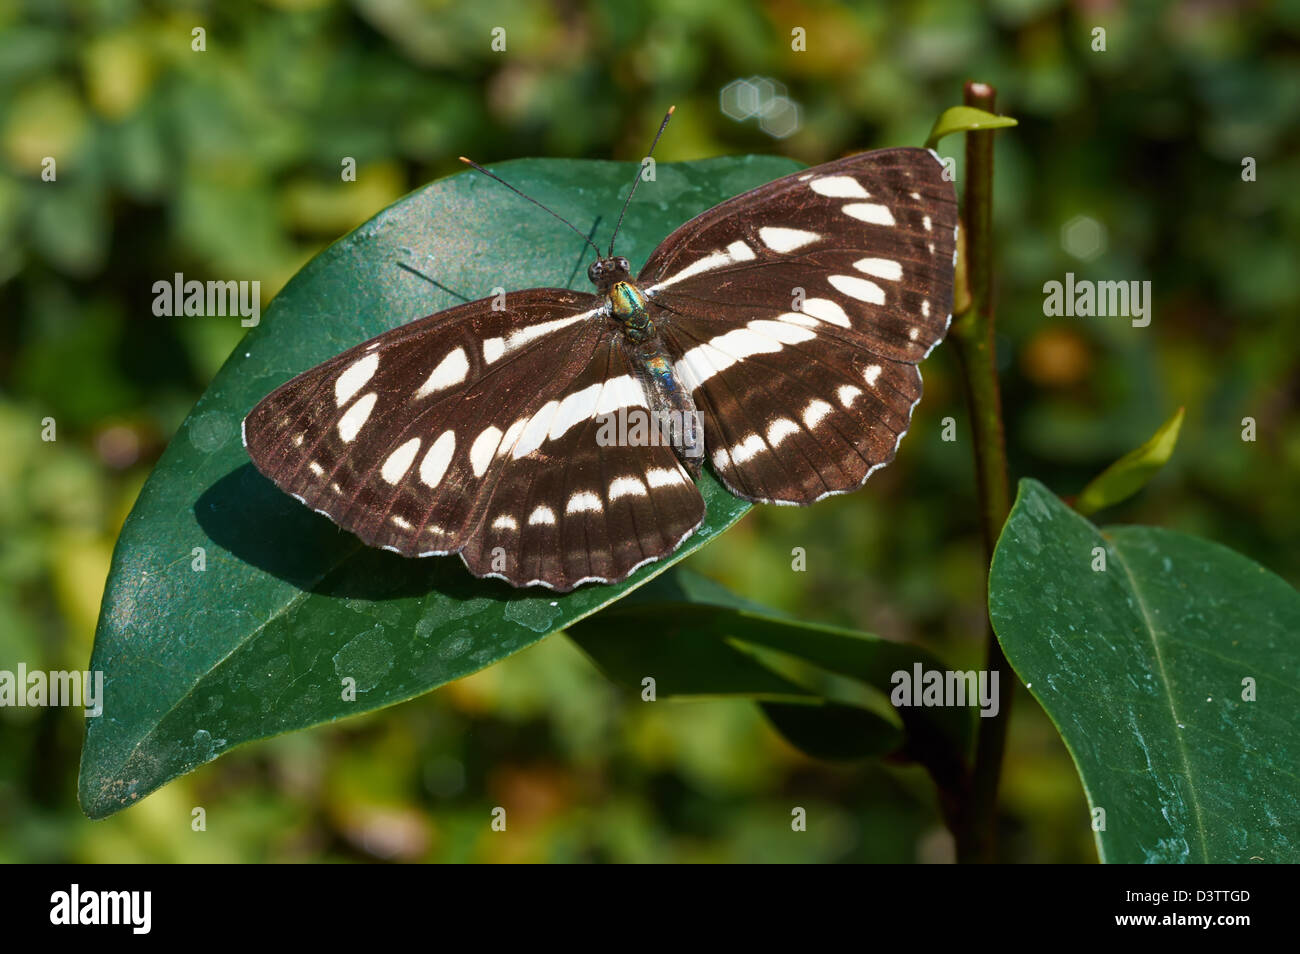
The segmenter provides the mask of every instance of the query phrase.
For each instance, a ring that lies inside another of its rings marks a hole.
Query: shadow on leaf
[[[249,463],[224,476],[203,493],[195,505],[195,518],[212,541],[239,559],[301,589],[328,596],[380,600],[422,596],[435,591],[456,600],[483,597],[505,602],[521,595],[502,581],[474,579],[458,557],[407,558],[395,553],[365,546],[358,538],[284,493]]]

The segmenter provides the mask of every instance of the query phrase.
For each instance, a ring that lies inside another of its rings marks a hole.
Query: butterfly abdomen
[[[672,361],[661,339],[656,336],[630,348],[630,356],[639,376],[648,399],[652,427],[663,442],[669,444],[692,475],[698,476],[704,454],[704,439],[700,415],[688,390],[682,386],[675,373]]]
[[[649,426],[643,429],[648,439],[669,444],[691,473],[698,475],[704,452],[702,430],[698,413],[690,394],[681,384],[676,376],[672,360],[651,318],[644,294],[631,281],[615,281],[606,292],[611,314],[627,341],[627,349],[648,398]],[[642,433],[634,430],[627,433]]]

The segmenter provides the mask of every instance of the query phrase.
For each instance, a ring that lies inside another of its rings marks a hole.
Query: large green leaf
[[[1134,526],[1098,530],[1035,481],[1025,480],[999,542],[990,573],[990,613],[1007,658],[1058,727],[1074,759],[1095,816],[1103,808],[1105,828],[1095,834],[1101,859],[1110,862],[1300,862],[1300,595],[1284,581],[1240,555],[1211,542],[1166,530]]]
[[[822,760],[857,760],[869,757],[882,757],[898,751],[905,745],[905,735],[897,725],[869,709],[822,700],[810,703],[761,702],[760,706],[769,723],[790,743],[805,754]]]
[[[672,559],[644,568],[621,586],[587,586],[565,596],[472,579],[457,558],[412,560],[370,549],[277,490],[251,466],[240,442],[240,421],[256,402],[288,378],[376,334],[460,301],[489,295],[494,287],[584,286],[589,255],[580,239],[542,211],[477,173],[465,172],[412,193],[316,257],[281,292],[191,412],[145,486],[120,536],[108,580],[91,665],[105,674],[105,715],[88,721],[80,777],[80,804],[92,818],[108,815],[240,743],[389,705],[476,671],[587,615],[663,570]],[[642,184],[623,228],[618,249],[636,265],[673,227],[716,203],[798,168],[790,159],[746,157],[658,166],[656,181]],[[583,228],[607,235],[638,165],[595,161],[522,160],[495,167],[508,180]],[[675,555],[687,556],[749,509],[706,475],[700,482],[709,513],[704,525]],[[206,570],[192,569],[196,546],[206,550]],[[343,700],[343,679],[355,680],[356,701]]]
[[[751,655],[739,650],[710,630],[710,614],[696,614],[689,605],[667,604],[661,608],[632,614],[596,614],[571,629],[570,635],[610,680],[640,692],[647,677],[654,680],[654,698],[701,698],[739,696],[757,700],[816,699],[811,691],[769,669]]]

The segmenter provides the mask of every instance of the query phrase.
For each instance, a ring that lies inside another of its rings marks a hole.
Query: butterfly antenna
[[[459,160],[488,177],[498,182],[517,194],[545,211],[557,219],[583,238],[586,243],[595,251],[598,258],[601,254],[600,250],[588,236],[567,220],[532,197],[527,195],[500,177],[468,158],[461,156]]]
[[[642,171],[639,167],[632,188],[624,204],[611,239],[607,256],[613,256],[614,243],[624,217],[637,187],[642,177]],[[663,134],[676,107],[671,105],[666,114],[647,154],[647,158],[651,157],[658,142]]]

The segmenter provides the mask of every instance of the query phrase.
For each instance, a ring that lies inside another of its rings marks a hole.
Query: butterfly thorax
[[[655,328],[648,311],[646,298],[631,277],[629,263],[622,256],[612,256],[599,259],[590,266],[588,272],[589,279],[606,299],[611,317],[620,327],[631,344],[639,344],[647,341],[655,336]]]
[[[610,290],[607,296],[613,317],[622,327],[624,332],[630,341],[636,343],[645,342],[655,335],[655,329],[648,312],[644,296],[633,282],[618,282]]]

